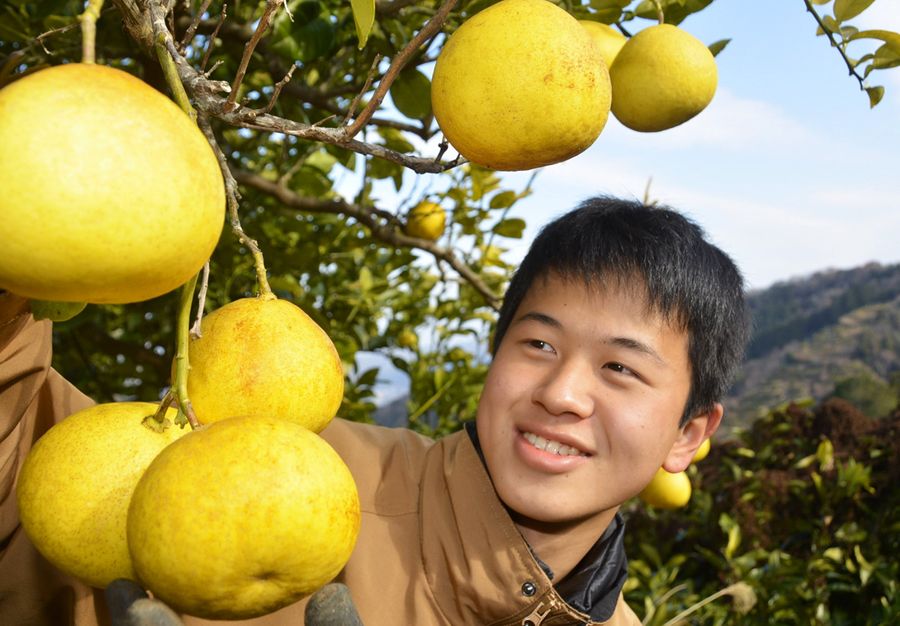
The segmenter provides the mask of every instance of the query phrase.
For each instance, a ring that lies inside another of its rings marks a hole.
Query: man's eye
[[[607,363],[605,367],[617,373],[633,376],[637,374],[628,367],[616,362],[610,362],[612,363]]]
[[[554,350],[550,344],[541,340],[534,339],[527,341],[528,345],[539,350],[549,352],[553,352]]]

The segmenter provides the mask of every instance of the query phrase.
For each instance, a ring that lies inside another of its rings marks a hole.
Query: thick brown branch
[[[499,310],[500,300],[473,270],[458,258],[451,249],[427,240],[408,236],[391,223],[392,219],[384,222],[384,212],[373,208],[351,203],[341,199],[324,199],[302,196],[283,185],[248,171],[235,169],[232,174],[237,182],[271,196],[287,207],[310,213],[321,213],[342,214],[352,217],[369,228],[373,236],[382,241],[398,247],[419,248],[431,254],[436,260],[446,262],[465,280],[471,284],[484,298],[487,305]]]

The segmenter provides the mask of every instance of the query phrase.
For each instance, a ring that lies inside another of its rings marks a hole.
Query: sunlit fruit
[[[610,68],[614,60],[618,53],[627,41],[627,38],[619,31],[607,24],[591,20],[581,20],[579,21],[589,34],[594,42],[599,48],[607,67]]]
[[[56,567],[94,587],[102,588],[116,578],[135,578],[126,540],[126,520],[130,497],[140,477],[159,451],[188,431],[172,424],[176,411],[171,408],[166,415],[166,423],[155,428],[151,417],[159,406],[149,403],[109,403],[94,406],[76,413],[50,428],[36,443],[25,459],[17,487],[17,499],[22,526],[36,548]]]
[[[654,507],[664,509],[673,509],[683,507],[689,502],[691,494],[691,481],[685,472],[670,473],[661,467],[649,484],[640,492],[639,497],[647,504]]]
[[[402,330],[398,335],[397,340],[397,344],[401,347],[407,348],[415,350],[418,346],[418,335],[412,330],[407,328]]]
[[[0,91],[0,249],[0,287],[25,297],[53,301],[100,303],[125,303],[150,299],[177,288],[200,270],[216,244],[223,226],[225,205],[223,181],[216,156],[197,125],[169,99],[129,73],[109,67],[75,63],[44,69],[17,80]]]
[[[610,87],[608,73],[598,47],[591,44],[590,36],[578,21],[564,10],[546,0],[502,0],[467,19],[444,45],[434,68],[432,86],[432,103],[434,114],[444,135],[460,154],[476,164],[499,170],[526,170],[566,160],[582,152],[596,140],[607,120],[610,104]]]
[[[443,207],[433,202],[423,201],[415,206],[408,214],[404,230],[407,235],[433,241],[438,240],[443,233],[446,222],[446,212]]]
[[[705,459],[709,452],[711,447],[711,440],[707,437],[701,444],[695,453],[692,459],[691,463],[696,463]]]
[[[339,456],[323,439],[295,423],[272,417],[251,416],[223,420],[192,432],[164,450],[149,467],[135,489],[128,515],[127,536],[138,580],[157,597],[178,611],[213,619],[241,619],[265,614],[294,602],[320,588],[338,574],[350,557],[359,529],[360,515],[358,496],[351,473]]]
[[[272,297],[238,299],[205,316],[201,324],[201,337],[190,342],[189,359],[188,393],[199,422],[206,424],[230,417],[263,413],[295,422],[315,432],[321,431],[334,417],[341,403],[344,386],[343,368],[334,344],[322,328],[301,309],[289,301]]]
[[[647,132],[662,131],[681,124],[699,114],[712,101],[717,85],[717,70],[714,58],[707,46],[686,31],[670,24],[660,24],[646,28],[629,39],[619,52],[610,70],[612,89],[612,113],[623,125],[634,130]]]

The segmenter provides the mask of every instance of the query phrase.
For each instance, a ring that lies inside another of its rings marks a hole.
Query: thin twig
[[[445,0],[443,5],[393,60],[390,66],[380,82],[372,98],[355,122],[344,130],[347,139],[353,138],[369,121],[387,93],[391,85],[404,67],[408,60],[424,41],[440,30],[449,13],[455,6],[458,0]]]
[[[274,87],[273,93],[267,105],[262,110],[262,112],[267,114],[271,112],[284,87],[289,83],[296,68],[296,65],[292,65],[286,74]]]
[[[240,194],[234,177],[228,165],[227,160],[217,141],[207,118],[202,115],[199,120],[199,125],[215,153],[220,165],[224,178],[229,220],[232,230],[239,240],[250,252],[254,261],[259,293],[259,297],[267,299],[275,297],[267,280],[267,271],[265,266],[263,254],[258,245],[257,241],[249,237],[243,229],[239,217],[239,204]]]
[[[180,53],[184,53],[188,45],[193,38],[204,14],[205,14],[211,4],[211,0],[204,0],[185,32],[178,47]]]
[[[363,87],[355,96],[348,107],[343,124],[347,125],[350,119],[355,115],[357,106],[364,95],[369,89],[376,73],[381,60],[383,58],[381,54],[377,53],[372,63]]]
[[[499,309],[500,299],[482,280],[476,273],[456,256],[452,249],[438,245],[431,241],[406,235],[394,225],[385,225],[378,220],[382,213],[371,208],[351,203],[341,199],[323,199],[304,197],[284,186],[253,173],[242,170],[233,170],[233,176],[237,182],[267,194],[278,200],[284,206],[306,212],[340,214],[348,215],[368,227],[374,237],[397,247],[419,248],[429,253],[437,260],[446,262],[465,280],[471,284],[483,297],[487,305],[495,309]],[[392,222],[396,225],[396,218],[392,218]]]
[[[850,75],[856,77],[859,83],[861,91],[865,91],[864,78],[857,73],[852,63],[844,50],[835,39],[835,35],[825,24],[814,8],[809,0],[804,0],[807,9],[814,17],[817,23],[829,40],[832,46],[836,48],[843,59],[848,69]]]
[[[245,75],[254,50],[271,23],[274,14],[278,7],[283,5],[283,0],[267,0],[263,15],[260,19],[257,27],[249,42],[246,44],[240,64],[232,84],[232,88],[225,105],[225,110],[229,111],[234,108],[239,89]]]
[[[189,340],[190,312],[198,276],[194,275],[182,288],[180,297],[176,331],[177,341],[177,347],[175,359],[175,368],[176,372],[173,384],[180,411],[187,419],[192,428],[196,430],[200,425],[189,398],[187,385],[189,368]]]
[[[203,265],[202,275],[200,281],[200,289],[198,295],[198,308],[195,322],[190,330],[190,335],[191,339],[199,339],[202,335],[201,322],[204,314],[206,297],[207,293],[210,273],[210,265],[209,260]]]
[[[207,46],[200,64],[200,71],[204,70],[208,62],[215,44],[215,40],[226,18],[227,2],[223,3],[218,22],[207,41]]]

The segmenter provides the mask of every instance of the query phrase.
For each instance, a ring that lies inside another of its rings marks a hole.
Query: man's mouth
[[[541,450],[561,456],[589,456],[575,448],[557,441],[549,440],[530,432],[524,431],[522,436],[532,445]]]

